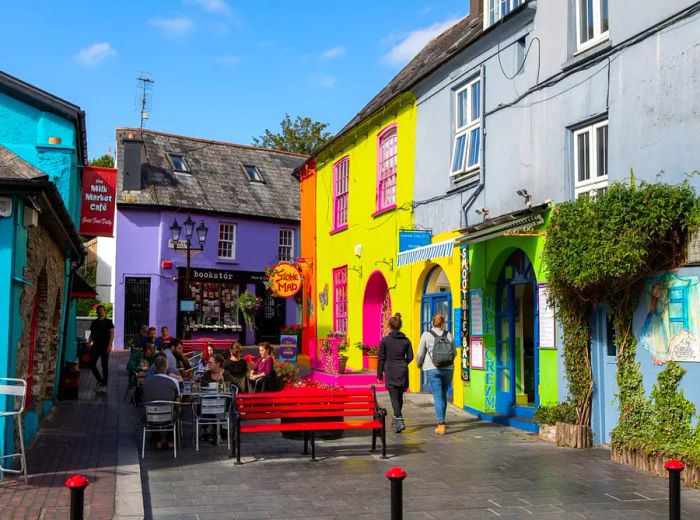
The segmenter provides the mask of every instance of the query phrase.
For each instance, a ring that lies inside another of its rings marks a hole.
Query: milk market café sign
[[[301,288],[302,284],[302,277],[300,269],[294,264],[287,262],[281,262],[271,267],[267,270],[268,276],[268,286],[271,292],[277,297],[287,298],[295,296]]]

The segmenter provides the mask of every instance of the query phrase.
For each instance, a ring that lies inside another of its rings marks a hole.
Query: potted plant
[[[373,371],[377,370],[378,359],[379,347],[378,345],[370,345],[359,342],[355,346],[362,351],[363,356],[367,357],[367,362],[368,370]]]
[[[346,333],[338,331],[330,331],[327,335],[321,342],[321,353],[322,369],[326,372],[335,374],[344,373],[348,357],[346,353],[348,349],[348,343]]]
[[[242,313],[246,325],[253,331],[255,331],[255,316],[262,303],[262,299],[248,291],[244,291],[239,297],[237,303],[237,310]]]

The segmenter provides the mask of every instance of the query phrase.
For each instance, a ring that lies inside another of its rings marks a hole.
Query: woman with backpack
[[[418,352],[418,366],[426,372],[431,391],[434,398],[434,405],[437,422],[436,435],[442,435],[446,434],[445,418],[447,403],[447,395],[453,376],[455,351],[451,334],[444,330],[445,320],[442,314],[438,313],[432,317],[432,328],[421,335]]]
[[[408,365],[413,359],[413,352],[410,340],[400,330],[402,326],[401,314],[397,313],[388,322],[390,330],[389,334],[381,339],[378,356],[377,379],[381,383],[383,379],[390,397],[394,413],[392,423],[392,427],[395,433],[399,433],[406,428],[402,414],[403,396],[408,387]]]

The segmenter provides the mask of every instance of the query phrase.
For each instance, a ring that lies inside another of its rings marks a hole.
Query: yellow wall
[[[370,276],[376,269],[383,273],[390,291],[393,313],[401,312],[406,334],[413,330],[413,315],[411,305],[413,292],[410,272],[395,267],[398,250],[398,233],[401,228],[411,228],[413,224],[412,202],[414,185],[415,99],[412,94],[405,94],[382,109],[378,115],[362,122],[317,156],[316,195],[316,239],[317,263],[314,267],[316,284],[317,338],[323,338],[333,327],[333,268],[348,265],[348,338],[350,345],[348,367],[362,368],[362,354],[353,345],[363,339],[363,302],[365,287]],[[373,217],[376,207],[377,163],[377,136],[385,127],[397,123],[397,180],[396,209]],[[333,224],[333,164],[345,156],[349,156],[349,209],[347,229],[331,235]],[[327,305],[322,308],[319,296],[328,285]],[[354,253],[357,245],[361,245],[361,253],[359,257]]]

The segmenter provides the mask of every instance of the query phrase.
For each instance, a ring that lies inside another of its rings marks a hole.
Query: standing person
[[[90,368],[98,384],[96,391],[101,393],[107,392],[109,355],[113,349],[114,327],[112,320],[106,317],[106,311],[104,305],[97,305],[97,311],[98,317],[90,324],[90,335],[88,341],[88,345],[90,348]],[[101,359],[102,375],[97,369],[97,359]]]
[[[437,362],[434,350],[437,342],[447,342],[454,353],[454,347],[451,334],[444,330],[445,320],[442,314],[438,313],[432,317],[432,328],[421,335],[418,351],[418,366],[426,372],[431,391],[434,398],[434,405],[437,422],[436,435],[442,435],[446,433],[445,419],[447,403],[447,394],[452,381],[454,368],[454,358],[448,362]]]
[[[377,374],[377,379],[380,383],[385,378],[385,385],[389,393],[394,413],[392,423],[392,427],[395,433],[399,433],[405,429],[404,419],[402,415],[403,395],[409,386],[408,365],[413,359],[413,354],[411,342],[400,330],[402,326],[401,314],[397,313],[389,319],[390,333],[381,340],[379,347]]]

